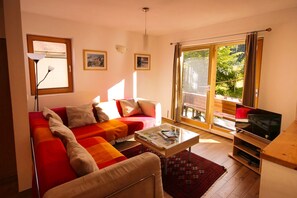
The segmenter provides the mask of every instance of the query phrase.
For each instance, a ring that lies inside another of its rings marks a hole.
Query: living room
[[[155,8],[147,2],[139,2],[131,7],[138,15],[139,30],[127,30],[121,26],[113,28],[73,20],[68,16],[62,17],[46,16],[41,9],[50,8],[53,15],[61,13],[66,8],[55,1],[43,6],[42,2],[32,1],[4,1],[5,31],[1,31],[1,37],[6,37],[8,45],[9,70],[13,110],[14,130],[19,186],[20,192],[31,187],[31,163],[27,163],[31,156],[29,141],[28,111],[33,111],[34,101],[34,96],[30,94],[30,85],[28,60],[26,56],[27,48],[26,35],[30,34],[66,38],[72,38],[74,93],[46,95],[40,96],[40,107],[56,107],[68,105],[77,105],[87,103],[100,95],[100,101],[106,101],[115,98],[139,97],[159,101],[162,105],[162,117],[170,119],[171,109],[172,71],[174,46],[169,43],[183,41],[210,38],[263,29],[270,27],[273,31],[262,33],[264,41],[262,61],[261,82],[259,93],[259,102],[258,107],[280,113],[282,114],[282,129],[286,129],[296,117],[297,111],[296,105],[297,97],[297,89],[295,85],[296,67],[297,60],[294,51],[297,40],[297,6],[296,1],[275,2],[265,1],[260,4],[267,9],[264,11],[245,8],[241,16],[227,18],[228,13],[222,14],[222,21],[206,15],[203,23],[196,27],[185,27],[181,30],[151,34],[150,20],[155,17],[154,10],[161,10],[166,8],[168,3],[163,2],[159,7]],[[83,69],[83,49],[89,49],[107,51],[107,71],[87,71]],[[149,71],[134,71],[134,53],[145,53],[151,55],[151,67]],[[144,14],[141,9],[144,6],[148,6],[152,9],[147,13],[149,42],[147,52],[143,48]],[[109,17],[102,19],[92,19],[91,13],[76,14],[88,20],[103,20],[106,25],[116,13],[111,9]],[[206,1],[199,4],[192,2],[197,10],[209,7],[215,7],[215,3],[209,5]],[[194,44],[200,44],[226,41],[226,38],[199,41]],[[170,20],[166,24],[157,24],[165,29],[174,27],[174,20]],[[127,49],[125,53],[121,53],[116,50],[115,45],[122,45]],[[227,40],[244,39],[242,36],[228,37]],[[75,3],[73,8],[77,12],[81,8]],[[183,10],[176,8],[176,15],[182,14]],[[91,4],[84,9],[94,11]],[[118,14],[125,17],[125,11]],[[20,102],[19,98],[27,98]],[[16,24],[11,23],[12,18]]]

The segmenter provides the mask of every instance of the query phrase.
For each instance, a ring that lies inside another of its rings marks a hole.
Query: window
[[[73,83],[72,64],[71,39],[49,37],[43,36],[31,35],[27,35],[28,53],[36,53],[45,54],[45,58],[41,59],[38,63],[37,67],[37,75],[35,65],[33,60],[29,60],[30,83],[31,87],[31,95],[35,95],[36,87],[36,75],[39,84],[38,87],[38,91],[40,95],[62,93],[73,92]],[[49,66],[53,67],[55,69],[46,76]],[[46,79],[43,78],[46,77]]]

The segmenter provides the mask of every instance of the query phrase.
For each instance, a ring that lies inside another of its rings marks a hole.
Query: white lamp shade
[[[54,70],[55,68],[52,66],[48,66],[48,71],[50,72]]]
[[[44,58],[45,56],[45,54],[30,53],[27,53],[27,55],[30,59],[35,60],[39,60]]]

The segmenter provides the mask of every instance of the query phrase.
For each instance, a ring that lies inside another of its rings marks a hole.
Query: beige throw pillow
[[[98,116],[100,122],[102,122],[121,117],[119,113],[117,108],[116,101],[109,101],[107,102],[102,102],[96,105],[95,107],[97,112],[97,116]]]
[[[78,143],[76,142],[69,142],[67,145],[67,154],[70,160],[70,163],[72,167],[75,171],[78,176],[82,176],[93,172],[99,169],[94,159],[87,150]]]
[[[62,118],[61,120],[60,116],[50,109],[46,107],[43,108],[43,112],[42,112],[44,117],[45,117],[48,121],[50,117],[51,117],[57,120],[62,123],[63,123]]]
[[[87,104],[86,105],[76,106],[66,106],[66,111],[68,119],[68,127],[71,128],[83,126],[96,123],[96,120],[94,116],[92,104]]]
[[[126,100],[120,100],[120,103],[122,108],[123,116],[125,117],[134,115],[138,114],[142,114],[142,111],[137,102],[133,99],[130,99]]]
[[[51,117],[49,119],[49,125],[50,129],[54,135],[59,137],[65,145],[69,142],[76,142],[76,139],[72,131],[62,123],[55,119]]]

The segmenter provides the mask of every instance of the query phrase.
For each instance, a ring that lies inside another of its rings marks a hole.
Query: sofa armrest
[[[162,120],[161,111],[161,104],[159,102],[148,100],[142,99],[138,99],[138,103],[144,114],[148,116],[153,117],[156,119],[155,126],[159,126],[160,125]]]
[[[154,197],[159,198],[163,197],[163,191],[160,160],[159,157],[152,153],[147,152],[142,154],[112,165],[87,175],[55,187],[49,190],[45,193],[44,198],[49,198],[53,197],[57,198],[72,197],[82,197],[86,198],[101,197]]]

